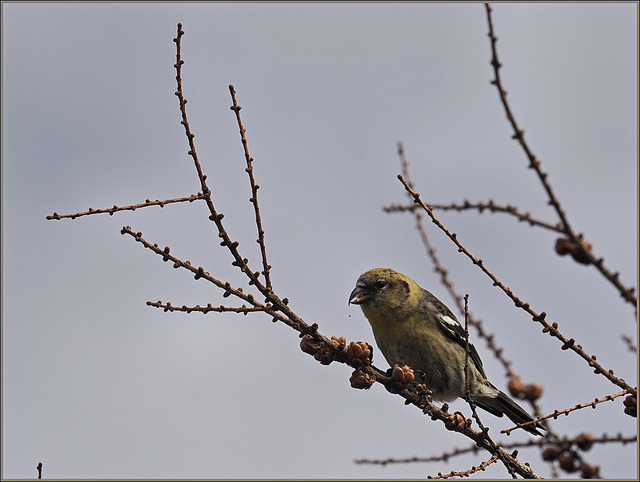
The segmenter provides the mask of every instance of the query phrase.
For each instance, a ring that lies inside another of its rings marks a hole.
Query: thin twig
[[[538,226],[556,232],[565,234],[559,224],[554,225],[531,217],[530,213],[521,214],[515,206],[509,205],[504,205],[496,204],[492,199],[485,203],[481,202],[473,203],[465,199],[461,205],[454,202],[449,204],[430,204],[432,209],[445,211],[454,210],[459,211],[476,210],[480,213],[487,211],[498,213],[504,213],[512,215],[522,222],[526,222],[533,226]],[[382,209],[387,213],[413,211],[413,206],[408,206],[396,204],[391,205]]]
[[[437,476],[427,476],[427,479],[448,479],[452,477],[467,477],[474,473],[479,471],[483,471],[490,465],[498,460],[498,456],[494,453],[489,460],[482,462],[478,467],[474,466],[470,469],[465,471],[452,471],[447,474],[443,474],[439,472]]]
[[[244,292],[242,288],[233,288],[229,282],[224,282],[212,276],[202,267],[195,267],[188,261],[183,261],[171,254],[169,247],[161,248],[157,244],[152,244],[144,239],[141,232],[135,232],[130,226],[126,226],[121,229],[121,234],[126,234],[132,237],[146,248],[161,256],[165,262],[173,261],[173,267],[187,269],[193,273],[196,280],[201,279],[208,281],[224,291],[223,297],[234,296],[258,309],[249,311],[263,312],[273,317],[275,321],[280,321],[293,328],[302,335],[307,334],[312,335],[317,342],[327,346],[333,347],[328,338],[318,333],[316,324],[311,326],[307,324],[287,307],[288,300],[279,298],[273,295],[279,306],[272,302],[260,303],[253,294]],[[148,305],[161,307],[156,303],[148,301]],[[344,354],[340,352],[335,352],[345,360]],[[174,310],[183,311],[183,310],[173,306]],[[169,307],[168,311],[172,311]],[[287,311],[282,313],[279,311]]]
[[[194,273],[194,279],[204,279],[212,283],[224,291],[223,296],[227,297],[232,295],[248,303],[266,313],[279,319],[292,327],[294,324],[291,320],[279,314],[271,303],[262,304],[256,300],[254,295],[250,293],[246,293],[240,288],[232,288],[228,282],[224,282],[212,276],[202,267],[195,267],[188,261],[183,261],[169,253],[170,247],[161,248],[156,244],[151,244],[142,237],[142,232],[134,232],[130,226],[126,226],[121,229],[121,234],[126,234],[131,236],[138,242],[142,244],[145,248],[149,249],[162,257],[164,262],[173,261],[173,268],[184,268]]]
[[[621,337],[624,342],[629,350],[629,351],[633,352],[637,354],[638,349],[632,337],[626,335],[622,335]]]
[[[470,453],[478,453],[479,449],[475,444],[465,448],[456,448],[438,455],[423,457],[415,456],[404,458],[397,458],[391,457],[383,459],[358,459],[354,461],[356,464],[385,465],[393,464],[424,463],[442,461],[446,462],[450,459],[454,457]],[[556,445],[568,449],[582,441],[579,436],[571,438],[565,437],[559,438],[551,442],[546,438],[531,438],[524,441],[520,441],[501,444],[502,449],[538,447],[550,445]],[[592,439],[593,444],[621,443],[622,445],[637,442],[637,435],[623,436],[620,432],[615,436],[610,436],[606,434]]]
[[[192,202],[200,199],[204,199],[204,195],[200,193],[186,197],[163,200],[157,200],[153,201],[146,199],[144,203],[125,206],[119,206],[115,205],[111,208],[99,209],[94,209],[90,207],[87,211],[70,214],[64,214],[60,215],[54,211],[53,215],[46,216],[46,220],[59,220],[67,218],[74,219],[78,217],[95,214],[100,214],[107,213],[112,215],[116,212],[126,210],[135,211],[136,209],[153,206],[160,206],[161,208],[169,204],[183,202]]]
[[[465,383],[465,398],[469,405],[472,411],[472,415],[479,427],[483,438],[495,451],[492,451],[492,462],[498,459],[502,460],[509,473],[516,479],[513,469],[509,465],[508,460],[504,459],[504,455],[497,450],[500,447],[493,441],[489,435],[489,431],[482,422],[476,410],[476,405],[470,395],[469,352],[470,345],[468,328],[469,324],[469,318],[468,301],[469,295],[465,294],[464,298],[465,340],[465,363],[464,367]],[[466,473],[458,473],[453,471],[446,477],[439,473],[437,478],[447,478],[456,475],[469,475]],[[474,466],[469,474],[475,472]]]
[[[258,201],[258,190],[260,187],[255,181],[253,173],[253,158],[250,156],[246,136],[246,130],[243,126],[240,114],[242,107],[238,105],[236,98],[236,92],[233,85],[229,85],[229,89],[232,97],[233,105],[229,108],[235,112],[235,113],[241,137],[247,168],[244,170],[248,173],[252,194],[250,201],[254,208],[256,225],[258,233],[257,243],[259,244],[260,248],[263,266],[262,274],[265,278],[265,285],[268,290],[272,289],[270,277],[270,271],[272,266],[268,264],[264,234]]]
[[[481,421],[476,409],[476,404],[471,397],[470,392],[470,377],[469,350],[470,346],[469,335],[469,315],[468,304],[469,294],[464,294],[464,315],[465,323],[464,327],[465,333],[465,363],[464,367],[465,381],[465,398],[469,405],[472,411],[472,415],[482,432],[489,438],[488,430]]]
[[[529,167],[535,171],[549,199],[549,203],[555,210],[560,220],[563,232],[567,235],[573,245],[581,246],[582,235],[577,235],[569,223],[568,218],[553,190],[548,180],[548,173],[543,171],[540,162],[533,153],[524,137],[524,130],[520,128],[507,100],[507,93],[503,86],[500,74],[501,63],[498,58],[497,49],[497,38],[495,34],[491,15],[492,9],[489,3],[485,3],[489,31],[488,35],[490,39],[492,57],[490,62],[493,68],[494,78],[490,83],[496,87],[507,118],[514,132],[512,138],[518,141],[529,161]],[[593,264],[618,290],[623,299],[637,308],[638,303],[634,287],[625,287],[619,280],[619,273],[611,271],[604,266],[604,258],[597,258],[588,250],[582,250],[584,257],[588,260],[586,264]]]
[[[188,101],[183,95],[182,78],[182,68],[184,61],[181,57],[181,39],[185,32],[182,29],[182,24],[178,22],[177,31],[177,35],[173,40],[176,44],[176,63],[173,65],[176,70],[176,77],[177,89],[175,93],[179,100],[180,111],[182,119],[181,123],[184,127],[189,144],[189,149],[188,154],[192,157],[201,185],[203,194],[209,198],[211,192],[206,183],[206,177],[203,173],[202,168],[196,153],[194,141],[195,135],[191,132],[188,121],[186,109],[186,105]]]
[[[468,303],[469,295],[465,293],[464,298],[464,318],[465,322],[464,326],[465,334],[465,363],[464,367],[465,381],[465,393],[466,399],[470,401],[470,390],[469,357],[469,333],[468,329],[469,325],[469,316]]]
[[[458,251],[463,253],[489,277],[492,281],[494,286],[498,287],[514,302],[515,306],[521,308],[531,315],[532,319],[543,326],[543,333],[548,333],[552,336],[563,342],[562,349],[565,350],[570,349],[576,353],[586,361],[593,367],[595,373],[600,373],[616,385],[627,390],[632,394],[637,395],[637,390],[629,385],[622,379],[615,377],[613,370],[605,370],[596,360],[596,356],[586,354],[580,345],[575,343],[575,338],[568,339],[559,332],[557,322],[550,324],[545,321],[546,316],[546,312],[537,313],[531,308],[529,303],[523,301],[514,294],[512,290],[499,281],[495,275],[485,267],[483,260],[475,257],[461,244],[455,233],[451,233],[435,216],[432,209],[421,200],[420,195],[412,189],[402,175],[398,175],[398,178],[408,192],[413,196],[414,202],[422,208],[436,225],[445,233],[458,248]]]
[[[177,29],[177,35],[174,41],[176,44],[176,62],[174,66],[176,70],[176,75],[177,89],[175,93],[179,100],[179,105],[182,119],[181,123],[184,127],[189,146],[188,154],[192,157],[206,202],[210,213],[209,219],[215,223],[218,230],[218,235],[222,240],[219,244],[227,247],[234,258],[233,265],[237,266],[249,279],[249,284],[255,284],[262,292],[263,285],[259,282],[257,274],[252,272],[248,265],[248,260],[239,255],[237,248],[239,243],[231,240],[223,225],[222,220],[224,216],[222,213],[218,213],[214,205],[211,195],[211,191],[207,185],[206,181],[207,177],[203,172],[202,167],[198,159],[194,141],[195,136],[192,132],[189,125],[186,109],[187,100],[184,96],[183,92],[181,71],[184,61],[181,57],[181,40],[184,33],[180,22]]]
[[[469,361],[469,294],[465,294],[464,297],[464,387],[465,399],[471,408],[471,411],[473,418],[487,438],[489,437],[489,430],[484,426],[476,409],[476,405],[471,396],[470,386]]]
[[[246,314],[253,312],[265,312],[264,308],[260,306],[248,307],[244,305],[240,307],[227,307],[223,305],[217,306],[213,306],[209,304],[205,307],[198,305],[191,307],[185,305],[179,306],[173,306],[170,302],[164,303],[160,300],[156,302],[147,301],[147,306],[161,308],[166,312],[171,312],[178,311],[185,312],[188,314],[192,312],[200,312],[204,314],[211,312],[230,312]]]
[[[397,458],[391,457],[383,459],[370,459],[364,458],[355,460],[355,464],[362,464],[379,465],[384,466],[390,464],[401,464],[421,462],[423,463],[441,461],[447,462],[450,458],[469,453],[477,454],[480,449],[475,444],[462,449],[456,448],[438,455],[423,457],[414,456],[405,458]],[[541,440],[528,439],[531,441],[540,442]],[[509,448],[509,445],[502,445],[503,448]]]
[[[547,180],[548,174],[542,171],[541,164],[536,158],[524,138],[524,130],[519,127],[507,100],[507,93],[502,85],[500,73],[501,64],[498,59],[497,50],[497,37],[495,36],[491,14],[492,9],[488,2],[484,4],[486,8],[489,31],[488,35],[490,39],[492,55],[491,64],[493,68],[495,77],[491,82],[497,89],[508,120],[514,131],[512,138],[518,141],[530,162],[529,168],[534,169],[544,188],[549,198],[549,204],[553,206],[562,224],[563,230],[566,234],[573,233],[572,239],[576,238],[566,216],[566,215]]]
[[[630,392],[630,391],[626,389],[613,395],[608,395],[601,399],[596,398],[591,402],[580,404],[576,404],[575,406],[562,410],[556,410],[552,413],[538,418],[532,421],[523,423],[511,428],[500,431],[508,435],[514,430],[523,426],[530,425],[552,418],[555,420],[561,415],[567,415],[571,412],[589,407],[595,409],[597,405],[607,401],[611,401]]]

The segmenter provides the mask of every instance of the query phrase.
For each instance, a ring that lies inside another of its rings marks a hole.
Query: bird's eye
[[[387,281],[385,280],[379,280],[374,283],[374,287],[378,290],[383,288],[385,285],[386,287]]]

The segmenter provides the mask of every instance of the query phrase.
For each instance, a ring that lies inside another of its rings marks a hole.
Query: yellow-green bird
[[[425,385],[430,389],[434,400],[449,401],[461,397],[466,399],[465,370],[466,337],[464,329],[449,308],[428,291],[422,288],[409,277],[387,268],[376,268],[363,273],[358,279],[348,303],[359,305],[372,327],[376,343],[389,364],[407,365],[413,369],[422,372]],[[488,381],[480,358],[475,347],[469,342],[469,392],[471,400],[485,410],[501,418],[504,414],[515,423],[526,423],[534,418],[503,392],[499,390]],[[533,434],[542,435],[532,424],[522,428]]]

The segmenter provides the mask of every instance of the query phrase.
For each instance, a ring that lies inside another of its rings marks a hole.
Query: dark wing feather
[[[460,345],[464,350],[466,346],[466,337],[464,329],[453,313],[449,309],[446,305],[428,291],[423,289],[423,294],[426,300],[433,308],[437,313],[436,319],[438,326],[444,334]],[[469,356],[482,376],[486,379],[486,375],[484,371],[481,359],[473,343],[469,340]]]

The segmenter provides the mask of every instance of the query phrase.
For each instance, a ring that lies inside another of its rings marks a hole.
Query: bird
[[[505,415],[516,424],[535,420],[532,416],[508,396],[488,381],[479,355],[473,343],[468,343],[469,383],[468,398],[465,380],[465,366],[467,339],[464,329],[450,309],[430,292],[420,287],[414,280],[390,268],[374,268],[360,275],[349,297],[349,303],[359,305],[372,328],[377,345],[390,366],[397,364],[401,367],[407,365],[418,372],[427,388],[432,391],[432,400],[446,402],[461,398],[474,403],[479,407],[498,417]],[[532,434],[544,435],[532,424],[521,428]],[[544,425],[538,422],[537,427],[545,429]]]

